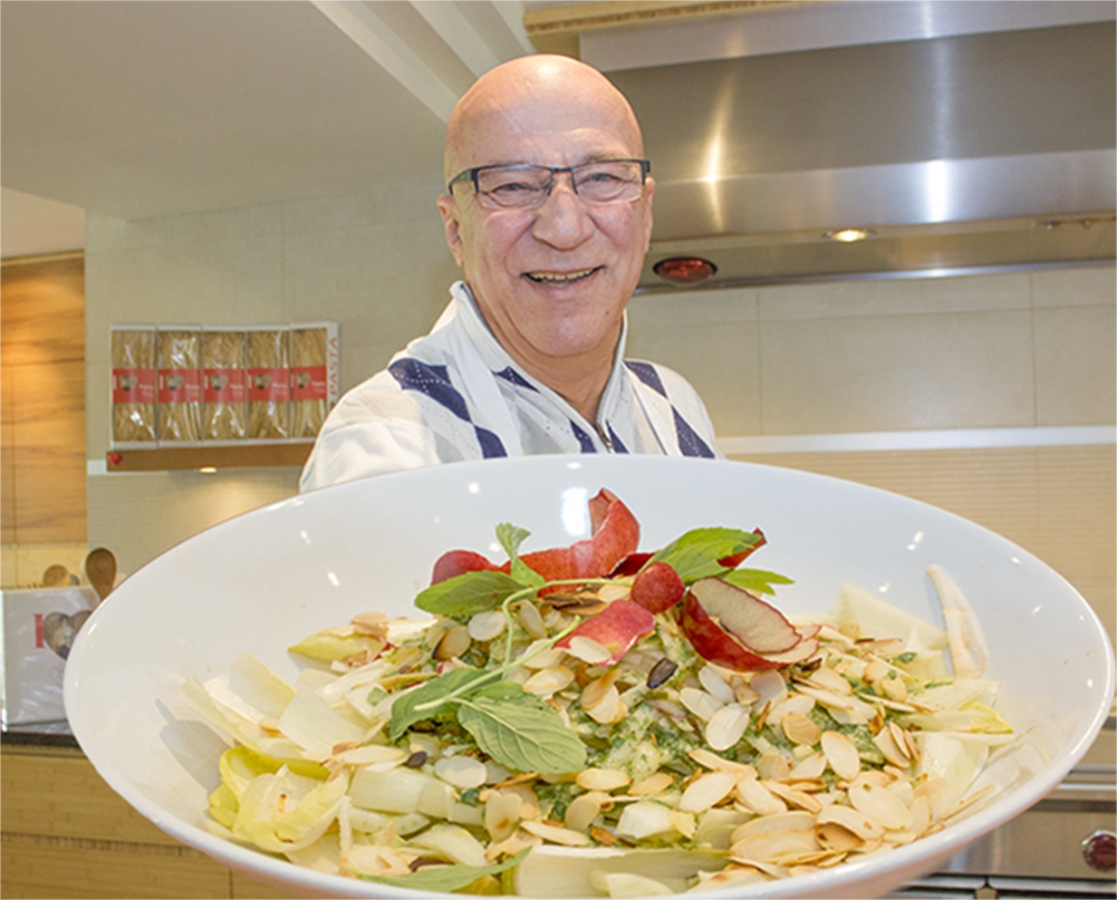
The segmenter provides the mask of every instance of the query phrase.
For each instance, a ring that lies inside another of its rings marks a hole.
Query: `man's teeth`
[[[570,283],[586,277],[593,273],[596,269],[592,268],[576,272],[566,273],[540,272],[533,272],[527,273],[529,278],[534,281],[540,283],[561,284]]]

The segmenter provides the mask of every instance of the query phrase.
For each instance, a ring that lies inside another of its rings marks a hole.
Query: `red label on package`
[[[248,385],[247,396],[249,402],[285,402],[289,399],[288,370],[284,368],[251,368],[247,370],[248,376]]]
[[[204,385],[203,398],[206,403],[244,403],[247,396],[247,388],[245,370],[241,368],[213,368],[204,370]]]
[[[40,649],[45,647],[44,634],[44,615],[41,613],[34,613],[34,620],[35,648]]]
[[[314,400],[322,400],[327,399],[327,367],[323,365],[292,367],[290,371],[290,398],[295,401]]]
[[[197,369],[159,369],[158,376],[158,389],[157,398],[159,403],[193,403],[200,402],[202,398],[201,371]]]
[[[155,399],[155,373],[153,369],[144,368],[138,369],[123,368],[112,370],[112,403],[117,404],[138,404],[153,403]]]

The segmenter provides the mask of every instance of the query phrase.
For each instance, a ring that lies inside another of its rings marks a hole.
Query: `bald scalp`
[[[644,156],[642,134],[633,110],[624,95],[599,71],[572,58],[559,55],[537,54],[517,58],[498,66],[481,76],[455,105],[448,122],[444,155],[444,176],[447,181],[465,168],[492,163],[526,161],[506,159],[478,159],[475,145],[484,133],[496,127],[532,135],[544,140],[549,130],[561,131],[579,127],[586,121],[604,120],[632,146],[635,157]]]

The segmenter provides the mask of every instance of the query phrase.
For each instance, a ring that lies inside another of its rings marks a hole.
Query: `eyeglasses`
[[[556,173],[566,172],[570,174],[575,193],[587,203],[596,204],[634,200],[639,197],[650,169],[650,161],[638,159],[610,159],[590,162],[568,167],[553,167],[520,163],[478,166],[464,170],[449,181],[447,188],[451,194],[455,184],[472,181],[481,205],[493,208],[530,209],[540,206],[551,193]]]

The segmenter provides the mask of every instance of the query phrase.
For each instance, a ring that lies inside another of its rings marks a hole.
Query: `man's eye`
[[[584,173],[580,181],[582,183],[590,183],[607,184],[620,182],[624,180],[621,176],[614,172],[608,171],[593,171]]]
[[[508,182],[491,186],[486,193],[493,193],[510,194],[524,192],[538,191],[540,186],[525,182]]]

